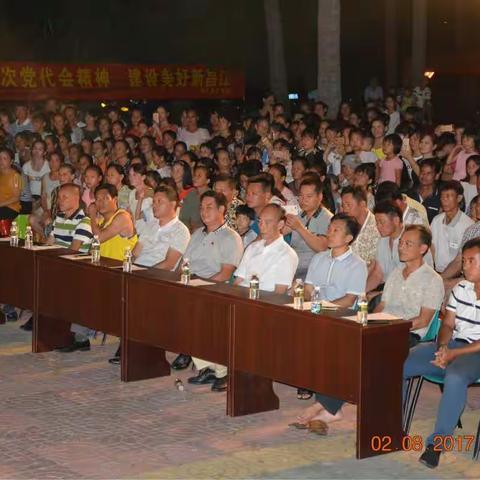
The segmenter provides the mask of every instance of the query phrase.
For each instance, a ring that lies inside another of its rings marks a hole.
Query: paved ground
[[[124,384],[119,381],[119,368],[108,364],[107,359],[116,349],[114,338],[104,346],[96,345],[91,352],[66,355],[54,352],[34,355],[30,351],[30,335],[18,329],[19,322],[0,326],[0,478],[24,479],[77,478],[105,479],[116,478],[302,478],[480,478],[480,463],[471,462],[471,452],[453,452],[445,455],[440,468],[432,472],[417,462],[418,453],[402,452],[360,461],[354,459],[354,431],[355,406],[346,407],[344,420],[333,427],[328,437],[321,437],[288,428],[288,422],[308,403],[296,400],[294,389],[281,385],[274,386],[282,404],[279,411],[236,418],[225,417],[225,394],[212,394],[207,387],[187,387],[185,392],[176,391],[173,377]],[[423,389],[411,434],[427,435],[432,425],[438,398],[438,388],[429,385]],[[469,407],[463,416],[464,428],[459,434],[475,434],[479,413],[470,407],[480,406],[480,389],[470,389]],[[179,375],[185,382],[190,372]]]

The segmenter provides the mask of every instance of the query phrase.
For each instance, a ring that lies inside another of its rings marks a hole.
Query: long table
[[[87,260],[71,260],[61,257],[72,252],[65,250],[53,250],[35,253],[2,245],[0,249],[0,262],[12,270],[0,279],[0,301],[34,309],[33,352],[48,351],[71,340],[70,323],[76,323],[122,338],[121,379],[127,381],[170,375],[170,367],[165,358],[165,351],[181,352],[228,366],[229,376],[226,412],[234,417],[279,408],[279,400],[273,391],[272,382],[276,381],[317,391],[357,405],[357,459],[386,452],[376,449],[372,443],[374,437],[390,439],[392,451],[401,447],[401,392],[403,363],[408,353],[408,333],[411,323],[403,321],[364,326],[341,317],[352,314],[350,310],[323,311],[318,315],[296,310],[286,305],[292,301],[291,297],[262,292],[259,301],[248,300],[248,289],[220,284],[196,287],[179,284],[177,274],[151,268],[124,275],[120,262],[103,258],[98,267]],[[25,297],[19,298],[18,284],[27,285]]]
[[[260,301],[248,300],[248,289],[220,284],[202,287],[188,287],[175,283],[176,278],[172,273],[154,270],[136,272],[126,277],[127,305],[125,336],[123,342],[149,343],[167,350],[179,351],[229,366],[229,387],[227,393],[227,415],[237,416],[279,408],[279,401],[272,388],[272,380],[317,391],[357,405],[357,431],[356,454],[359,459],[381,453],[372,443],[374,437],[390,439],[392,451],[401,447],[402,433],[402,415],[401,394],[403,364],[408,354],[408,334],[411,323],[403,321],[364,326],[342,317],[353,314],[351,310],[324,311],[319,315],[297,310],[285,305],[292,302],[291,297],[261,292]],[[123,358],[127,366],[133,359],[127,356]]]
[[[33,310],[35,290],[34,285],[34,264],[36,252],[32,250],[11,247],[8,240],[4,239],[0,242],[0,303],[8,304],[25,309]]]

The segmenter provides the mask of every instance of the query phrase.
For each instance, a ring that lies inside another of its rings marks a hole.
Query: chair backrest
[[[427,331],[423,337],[421,338],[421,342],[425,342],[434,341],[436,338],[438,334],[440,328],[441,322],[439,316],[439,311],[437,310],[434,314],[429,324]]]

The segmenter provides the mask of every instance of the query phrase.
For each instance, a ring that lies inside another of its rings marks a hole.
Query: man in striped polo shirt
[[[92,238],[92,232],[90,224],[90,219],[83,211],[80,206],[81,193],[79,185],[69,183],[60,186],[58,193],[58,212],[54,220],[53,226],[53,230],[46,242],[50,245],[57,245],[74,250],[82,252],[88,252]],[[32,331],[33,327],[33,319],[32,317],[20,327],[27,331]]]
[[[53,224],[53,230],[49,238],[49,243],[54,244],[77,251],[85,253],[89,251],[91,241],[93,236],[91,228],[90,219],[84,212],[80,205],[81,197],[81,191],[79,186],[71,183],[62,185],[58,193],[58,202],[59,212],[56,217]],[[75,334],[75,338],[72,344],[64,347],[59,348],[56,350],[67,353],[79,350],[85,351],[90,350],[90,343],[88,337],[89,329],[80,325],[72,324],[71,331]]]
[[[59,212],[56,217],[53,224],[53,230],[47,243],[58,245],[73,250],[88,253],[92,239],[92,232],[90,219],[84,212],[80,205],[81,194],[79,185],[71,184],[61,185],[58,195]]]
[[[404,366],[404,379],[422,375],[433,375],[443,377],[444,388],[438,411],[434,432],[429,436],[426,442],[427,448],[419,460],[432,469],[438,465],[444,438],[452,435],[466,403],[468,386],[480,378],[480,238],[467,241],[462,249],[463,269],[466,279],[459,282],[451,292],[437,342],[421,344],[411,350]]]

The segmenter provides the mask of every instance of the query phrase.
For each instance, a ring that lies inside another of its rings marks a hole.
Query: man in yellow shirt
[[[117,189],[112,185],[108,184],[104,184],[97,187],[95,191],[95,202],[89,206],[88,211],[91,221],[92,232],[94,236],[97,236],[100,242],[100,252],[101,256],[118,260],[123,260],[125,250],[128,246],[132,251],[137,241],[137,237],[133,221],[130,215],[127,211],[118,208],[117,198],[118,194]]]

